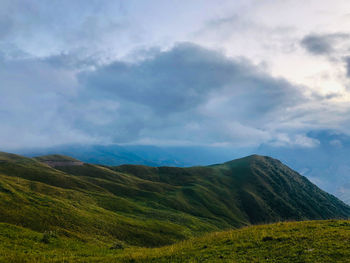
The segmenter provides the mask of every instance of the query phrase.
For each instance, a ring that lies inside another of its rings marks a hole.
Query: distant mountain
[[[191,146],[192,147],[165,147],[141,145],[66,145],[51,148],[18,150],[17,153],[24,156],[31,157],[42,155],[46,155],[59,154],[73,157],[82,161],[89,163],[109,165],[135,164],[153,166],[176,166],[181,167],[199,165],[207,165],[215,163],[223,162],[229,159],[241,157],[243,155],[249,155],[252,149],[232,149],[217,147]]]
[[[209,165],[215,163],[220,163],[233,158],[237,158],[254,153],[271,156],[277,158],[287,165],[306,177],[322,189],[333,194],[350,205],[350,165],[348,156],[350,155],[350,136],[329,131],[320,131],[307,134],[308,137],[320,143],[312,147],[274,146],[268,144],[257,147],[244,148],[230,147],[210,147],[200,146],[166,147],[138,145],[110,145],[106,146],[100,145],[68,145],[42,149],[34,149],[18,150],[17,153],[28,157],[59,153],[59,154],[71,156],[85,162],[97,164],[111,165],[132,164],[137,164],[153,166],[171,166],[184,167],[200,165]]]
[[[252,224],[291,220],[346,218],[350,217],[350,207],[331,195],[319,189],[305,178],[278,161],[269,157],[255,155],[221,164],[186,168],[168,167],[153,167],[137,165],[106,166],[84,163],[66,156],[54,155],[30,158],[0,152],[0,222],[21,226],[38,232],[54,231],[60,235],[87,240],[99,240],[99,242],[122,242],[128,245],[147,246],[158,246],[167,244],[206,232],[238,227]]]

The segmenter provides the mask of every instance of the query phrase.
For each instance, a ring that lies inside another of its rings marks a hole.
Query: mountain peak
[[[253,154],[251,155],[237,159],[232,160],[224,163],[222,164],[217,164],[220,165],[241,165],[246,164],[246,165],[258,162],[261,163],[278,163],[282,164],[281,161],[278,160],[268,156],[266,156],[255,154]]]

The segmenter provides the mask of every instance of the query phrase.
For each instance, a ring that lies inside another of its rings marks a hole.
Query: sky
[[[266,145],[275,147],[317,148],[322,142],[310,134],[321,131],[350,136],[350,2],[346,0],[282,0],[191,1],[177,0],[173,1],[57,0],[0,0],[0,150],[7,151],[35,147],[49,147],[68,144],[187,146],[256,147]],[[342,142],[334,140],[329,144],[341,148]]]

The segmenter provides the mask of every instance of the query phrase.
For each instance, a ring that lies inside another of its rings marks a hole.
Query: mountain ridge
[[[198,166],[186,168],[172,167],[152,167],[136,165],[106,166],[83,163],[79,165],[70,165],[72,158],[58,155],[31,158],[1,153],[0,158],[0,209],[0,222],[18,225],[41,232],[54,230],[61,234],[74,236],[86,240],[117,240],[128,245],[147,246],[161,246],[208,232],[236,228],[249,225],[291,220],[346,218],[350,217],[350,207],[331,195],[319,189],[305,178],[275,159],[264,156],[254,155],[211,166]],[[46,164],[47,160],[52,161],[68,161],[66,165],[52,167]]]

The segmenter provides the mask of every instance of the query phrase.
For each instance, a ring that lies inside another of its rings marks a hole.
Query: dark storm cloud
[[[3,123],[0,133],[2,144],[8,147],[16,147],[30,141],[30,146],[37,144],[44,146],[73,142],[174,144],[178,145],[191,143],[199,145],[236,143],[252,145],[279,139],[274,138],[280,124],[289,117],[287,111],[305,101],[299,89],[282,79],[273,78],[262,69],[253,65],[248,60],[228,58],[221,53],[192,44],[184,43],[166,51],[152,51],[150,57],[136,63],[116,61],[107,65],[100,66],[92,60],[83,61],[77,56],[58,55],[43,59],[21,59],[11,60],[1,59],[0,64],[5,70],[0,72],[1,87],[0,110]],[[298,139],[298,143],[308,141]],[[289,141],[284,134],[283,140]],[[10,136],[11,140],[3,141]]]
[[[148,106],[159,115],[184,111],[193,109],[216,97],[226,96],[230,98],[229,110],[233,107],[243,114],[255,114],[262,115],[276,108],[292,104],[298,99],[298,91],[284,80],[273,78],[252,65],[248,61],[230,59],[218,52],[213,51],[191,44],[179,44],[167,52],[160,52],[152,58],[136,64],[128,64],[121,62],[116,62],[99,68],[95,71],[82,73],[80,77],[81,83],[91,91],[110,98],[129,101]]]
[[[350,62],[349,51],[350,35],[345,33],[334,33],[332,34],[310,34],[306,36],[302,39],[301,44],[310,54],[315,55],[322,56],[326,59],[333,64],[334,68],[345,65],[345,71],[346,77],[350,78]]]
[[[350,36],[348,34],[340,33],[337,33],[333,34],[311,34],[307,35],[302,39],[301,44],[304,48],[312,54],[317,55],[328,55],[326,56],[332,55],[332,54],[335,50],[334,46],[337,42],[342,40],[349,39]]]
[[[327,55],[332,52],[333,48],[332,47],[331,38],[327,35],[328,36],[314,35],[308,35],[302,39],[301,44],[303,47],[311,53],[317,55]]]

